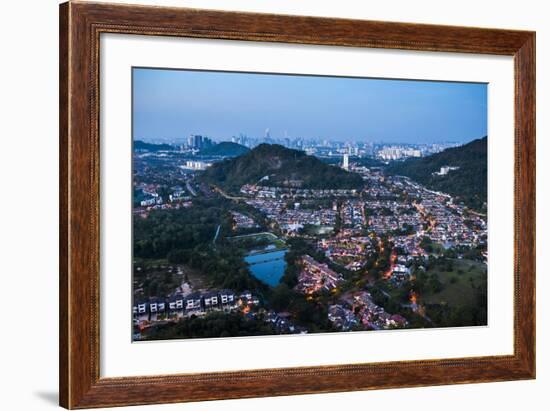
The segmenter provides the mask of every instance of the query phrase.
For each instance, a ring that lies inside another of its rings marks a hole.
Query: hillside
[[[135,140],[133,143],[133,149],[136,150],[159,151],[172,151],[177,149],[173,146],[168,144],[159,144],[149,143],[139,140]]]
[[[486,210],[487,194],[487,136],[473,141],[462,146],[451,148],[424,158],[413,158],[400,162],[391,163],[386,169],[386,173],[407,176],[432,189],[448,193],[456,197],[470,207],[480,211]],[[458,167],[458,169],[449,171],[446,175],[433,175],[445,166]]]
[[[249,150],[248,148],[242,145],[236,143],[230,142],[221,142],[219,143],[207,148],[200,151],[199,154],[209,156],[215,156],[234,157],[239,156],[248,152]]]
[[[279,145],[261,144],[245,154],[232,159],[227,159],[213,165],[201,176],[206,182],[217,185],[231,192],[237,192],[243,184],[256,184],[266,176],[269,178],[262,183],[270,185],[318,189],[359,188],[363,185],[362,178],[357,174],[348,172],[340,168],[326,164],[315,157],[307,155],[303,152],[286,148]]]

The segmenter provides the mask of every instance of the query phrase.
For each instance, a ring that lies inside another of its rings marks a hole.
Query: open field
[[[484,263],[468,260],[453,259],[453,267],[451,271],[446,271],[440,266],[430,269],[427,273],[431,275],[432,273],[436,274],[443,285],[442,291],[432,294],[430,293],[422,296],[421,300],[426,303],[432,303],[436,304],[445,303],[450,306],[456,307],[459,306],[472,306],[475,302],[475,288],[486,282],[487,271],[487,267]]]
[[[272,233],[268,232],[261,232],[263,233],[258,233],[243,235],[242,236],[228,237],[227,239],[241,247],[248,252],[257,253],[270,252],[285,249],[287,248],[287,244],[281,239]]]

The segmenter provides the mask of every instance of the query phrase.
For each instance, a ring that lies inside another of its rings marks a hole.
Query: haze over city
[[[256,138],[265,136],[267,128],[272,138],[294,138],[336,141],[392,143],[427,143],[450,142],[464,143],[487,135],[487,83],[467,83],[310,76],[133,68],[133,116],[134,138],[146,141],[173,140],[183,141],[193,134],[205,135],[216,141],[225,141],[241,134]]]

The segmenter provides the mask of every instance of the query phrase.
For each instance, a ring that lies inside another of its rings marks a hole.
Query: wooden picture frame
[[[528,379],[535,378],[535,32],[307,17],[213,11],[191,9],[70,2],[60,5],[60,348],[60,405],[67,408],[83,408],[300,394]],[[99,378],[99,299],[99,50],[101,33],[109,33],[258,41],[446,52],[477,53],[513,56],[515,67],[515,123],[514,354],[502,356],[363,364],[169,375],[148,377]]]

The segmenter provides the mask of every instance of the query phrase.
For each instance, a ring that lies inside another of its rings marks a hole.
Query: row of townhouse
[[[351,197],[358,196],[359,192],[354,189],[310,189],[257,185],[246,184],[241,187],[240,192],[246,195],[257,198],[287,198],[324,198],[332,196],[337,197]]]
[[[357,325],[358,321],[353,311],[343,307],[340,303],[335,305],[330,305],[328,311],[328,318],[335,328],[344,331],[348,331]]]
[[[228,307],[236,305],[238,300],[240,300],[248,304],[259,304],[258,298],[254,296],[250,292],[246,291],[240,294],[236,294],[232,291],[227,289],[218,291],[210,291],[202,293],[197,292],[185,296],[181,293],[177,293],[165,299],[157,298],[151,298],[147,300],[138,300],[134,302],[133,311],[133,315],[152,314],[161,313],[171,311],[180,311],[184,310],[192,312],[199,312],[211,309]]]
[[[343,276],[329,268],[327,264],[320,263],[308,255],[303,255],[301,258],[301,264],[302,268],[298,276],[298,283],[295,287],[295,289],[304,294],[311,294],[319,291],[323,289],[329,291],[337,287],[338,284],[343,280]]]

